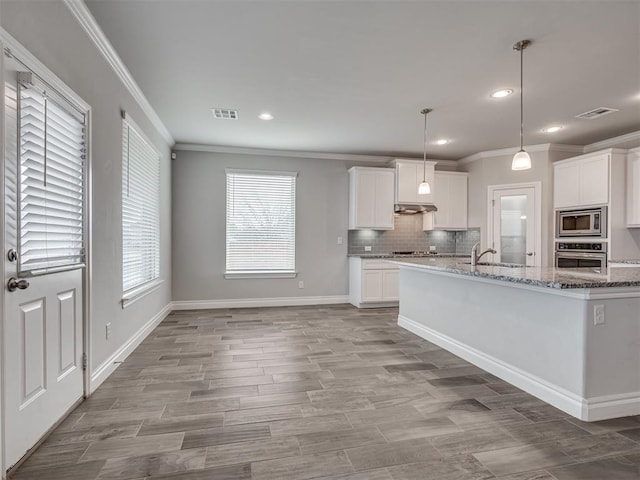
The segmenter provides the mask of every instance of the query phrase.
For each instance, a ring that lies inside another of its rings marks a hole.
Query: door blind
[[[123,246],[122,264],[123,292],[129,291],[144,284],[159,278],[160,262],[160,229],[159,214],[160,192],[160,156],[155,150],[136,129],[134,123],[124,119],[123,124],[123,165],[122,188],[122,224]]]
[[[295,269],[295,201],[296,173],[236,171],[228,170],[226,176],[226,273],[233,273],[293,273]]]
[[[19,157],[20,161],[19,178],[19,251],[18,272],[22,275],[36,275],[68,268],[77,268],[84,265],[84,191],[85,133],[84,115],[80,115],[69,106],[25,82],[20,82],[19,108]]]

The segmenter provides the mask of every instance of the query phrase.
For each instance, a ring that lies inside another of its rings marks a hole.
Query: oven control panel
[[[606,252],[606,243],[602,242],[584,243],[586,242],[556,242],[556,251],[565,251],[588,252]]]

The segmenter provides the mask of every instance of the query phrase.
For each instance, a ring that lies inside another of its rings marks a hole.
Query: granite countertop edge
[[[411,254],[403,254],[381,253],[351,253],[346,255],[347,257],[364,258],[368,259],[385,258],[465,258],[470,256],[466,254],[452,254],[448,253],[428,254],[417,254],[419,255]]]
[[[610,268],[608,274],[601,274],[576,271],[569,269],[557,269],[550,267],[525,267],[515,268],[481,265],[474,267],[470,265],[460,265],[444,259],[441,265],[421,263],[418,259],[396,259],[394,263],[430,270],[467,276],[483,278],[547,288],[560,289],[580,289],[630,287],[640,287],[640,264],[638,269],[632,268]]]

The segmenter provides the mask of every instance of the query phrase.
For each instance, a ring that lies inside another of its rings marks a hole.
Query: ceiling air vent
[[[616,109],[604,107],[598,107],[598,108],[585,112],[576,116],[576,118],[587,119],[596,119],[611,113],[619,111]]]
[[[216,119],[227,119],[234,120],[238,119],[238,111],[234,109],[222,108],[213,108],[212,110],[213,114]]]

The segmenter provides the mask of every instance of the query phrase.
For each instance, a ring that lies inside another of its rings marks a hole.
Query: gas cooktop
[[[437,255],[437,252],[421,251],[392,251],[391,254],[394,255],[418,256],[426,256]]]

